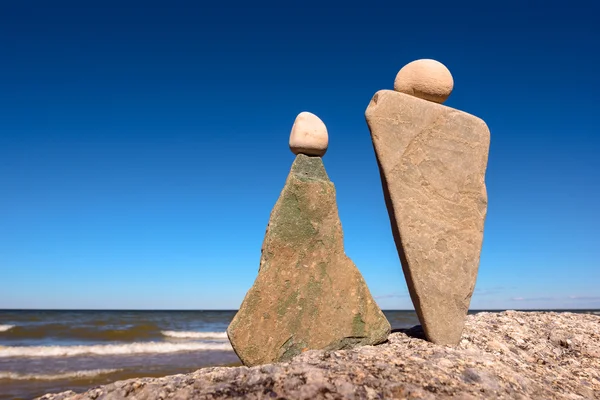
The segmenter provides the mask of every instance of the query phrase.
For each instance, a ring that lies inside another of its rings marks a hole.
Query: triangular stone
[[[324,349],[333,350],[380,343],[386,340],[390,330],[389,323],[373,299],[360,272],[344,252],[342,227],[339,218],[334,184],[329,180],[321,158],[299,154],[295,160],[282,192],[272,212],[264,240],[258,276],[227,330],[233,348],[244,364],[249,366],[288,360],[307,349]]]
[[[432,342],[453,345],[459,342],[477,276],[487,205],[487,197],[484,179],[488,156],[490,133],[485,123],[480,119],[461,111],[394,91],[382,90],[375,94],[366,111],[366,118],[371,134],[383,184],[384,194],[394,237],[411,297],[427,338]]]

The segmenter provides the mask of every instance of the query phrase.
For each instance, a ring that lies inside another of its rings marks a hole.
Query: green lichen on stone
[[[251,289],[249,293],[245,297],[244,301],[246,309],[249,313],[253,313],[256,309],[260,301],[261,295],[260,290]],[[234,332],[241,320],[240,314],[236,314],[236,315],[230,324],[228,328],[228,332]]]
[[[262,250],[261,251],[261,262],[259,266],[259,271],[264,268],[266,272],[269,265],[269,261],[273,258],[274,254],[273,252],[269,250],[267,246],[264,246]]]
[[[331,278],[328,273],[328,264],[325,262],[320,262],[318,265],[320,276],[321,281],[325,280],[326,278],[329,283],[329,284],[333,284],[333,280]]]
[[[271,234],[275,235],[282,241],[286,243],[301,243],[309,241],[315,235],[316,231],[307,215],[306,215],[295,191],[287,187],[282,194],[277,217],[277,225],[271,230]]]
[[[313,299],[318,300],[321,294],[322,290],[322,282],[317,280],[315,280],[315,278],[311,276],[307,286],[307,291],[309,298]]]
[[[390,326],[388,320],[379,319],[375,325],[371,327],[369,334],[372,338],[376,340],[376,343],[380,343],[386,341],[390,333]]]
[[[249,293],[247,296],[247,304],[246,306],[249,312],[253,312],[256,308],[257,307],[259,302],[260,302],[261,295],[260,290],[254,290],[253,293]]]
[[[321,278],[325,278],[323,277],[327,276],[327,265],[325,262],[321,262],[317,264],[320,271],[320,274]]]
[[[366,325],[363,319],[362,318],[361,314],[355,314],[352,323],[352,332],[354,337],[363,337],[365,334],[365,325]]]
[[[270,362],[287,361],[308,349],[325,348],[332,350],[354,347],[358,345],[379,343],[385,340],[389,331],[389,324],[374,302],[358,270],[343,251],[343,236],[335,196],[335,188],[326,173],[321,158],[298,155],[278,200],[271,214],[262,248],[259,275],[227,331],[234,349],[244,364],[249,366]]]
[[[330,180],[327,174],[321,157],[312,157],[302,154],[298,154],[292,166],[291,171],[297,178],[303,181],[316,180],[321,180],[330,181]]]
[[[250,359],[254,359],[259,352],[259,348],[258,347],[253,345],[249,345],[245,351],[245,356]]]
[[[293,291],[287,298],[278,304],[278,307],[277,311],[279,316],[284,316],[287,311],[292,305],[297,303],[298,301],[298,291]]]
[[[363,337],[345,337],[331,346],[333,347],[331,348],[343,350],[344,349],[349,349],[358,346],[362,345],[368,342],[367,338]]]
[[[304,250],[299,250],[298,258],[295,265],[296,268],[300,268],[304,266],[305,259],[306,253],[306,249]]]
[[[307,301],[303,296],[297,301],[296,313],[297,313],[296,317],[291,320],[289,325],[291,332],[300,332],[302,324],[304,320],[303,316],[307,308]]]
[[[306,347],[307,349],[307,345],[304,341],[294,342],[294,337],[292,336],[281,346],[280,351],[281,356],[279,357],[279,361],[285,362],[290,360],[294,357],[302,353],[302,352]]]

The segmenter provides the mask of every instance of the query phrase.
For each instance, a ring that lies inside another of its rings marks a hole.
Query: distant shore
[[[156,378],[131,379],[93,388],[80,395],[72,391],[46,395],[39,398],[45,400],[121,399],[134,397],[138,399],[214,399],[237,398],[257,399],[270,398],[318,399],[326,398],[361,399],[394,398],[424,399],[443,398],[518,398],[549,399],[600,398],[600,316],[592,314],[558,312],[525,312],[508,311],[479,313],[468,316],[462,340],[456,348],[434,345],[422,339],[422,333],[418,328],[408,329],[393,333],[385,344],[335,352],[309,351],[297,357],[290,362],[249,368],[243,367],[217,367],[201,369],[193,373]]]

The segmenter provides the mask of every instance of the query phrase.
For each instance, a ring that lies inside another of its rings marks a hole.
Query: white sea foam
[[[128,344],[118,344],[76,346],[0,346],[0,358],[13,357],[66,357],[91,354],[96,355],[118,355],[141,354],[159,354],[190,351],[231,351],[233,347],[228,343],[203,343],[195,342],[173,343],[147,342],[143,343],[137,342]]]
[[[9,330],[15,327],[14,325],[0,325],[0,332],[4,332]]]
[[[23,374],[7,371],[0,371],[0,380],[43,380],[47,381],[52,380],[61,380],[77,378],[89,378],[97,376],[110,374],[121,371],[120,369],[98,369],[94,370],[89,370],[75,371],[52,374]]]
[[[169,337],[176,338],[204,339],[227,339],[227,332],[207,332],[185,331],[161,331],[162,335]]]

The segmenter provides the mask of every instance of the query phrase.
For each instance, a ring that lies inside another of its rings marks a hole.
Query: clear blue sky
[[[598,124],[600,13],[595,2],[462,2],[458,1],[341,3],[313,2],[212,2],[188,1],[2,1],[0,19],[0,308],[237,308],[256,276],[266,224],[294,158],[287,144],[294,117],[303,110],[318,114],[329,128],[330,147],[323,161],[336,187],[347,252],[360,269],[382,308],[412,309],[394,244],[364,111],[375,91],[392,88],[395,75],[404,64],[419,58],[434,58],[449,66],[456,86],[446,105],[477,115],[488,123],[492,136],[487,179],[489,205],[479,277],[471,308],[600,308],[600,200],[600,140]]]

